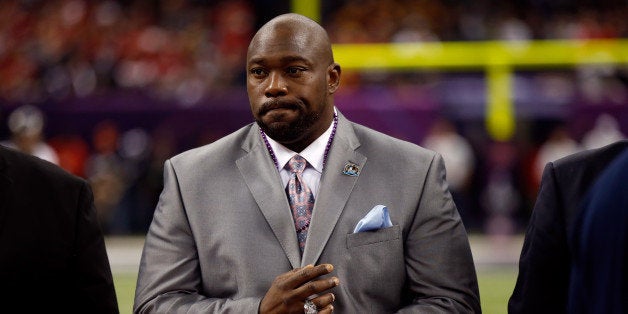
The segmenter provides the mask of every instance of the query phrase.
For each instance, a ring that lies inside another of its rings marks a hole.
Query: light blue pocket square
[[[377,205],[373,207],[367,215],[359,221],[354,229],[353,233],[357,233],[367,231],[380,229],[385,228],[393,226],[392,225],[387,207],[383,205]]]

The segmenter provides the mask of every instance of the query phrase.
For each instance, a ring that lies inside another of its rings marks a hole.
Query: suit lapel
[[[316,264],[344,208],[357,180],[358,176],[350,176],[342,173],[344,167],[350,162],[363,168],[367,158],[354,150],[360,145],[351,125],[343,116],[339,114],[338,128],[322,176],[318,195],[316,199],[301,266],[309,264]]]
[[[296,233],[285,191],[283,190],[280,176],[260,136],[258,126],[254,125],[251,129],[247,138],[242,147],[248,153],[244,156],[236,161],[237,166],[240,172],[260,209],[286,254],[293,268],[299,267],[301,263],[300,251],[296,237]]]

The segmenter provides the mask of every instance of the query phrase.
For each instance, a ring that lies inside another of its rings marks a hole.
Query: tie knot
[[[288,170],[293,173],[301,173],[304,171],[307,161],[301,156],[297,154],[298,155],[295,155],[289,160],[288,165]]]

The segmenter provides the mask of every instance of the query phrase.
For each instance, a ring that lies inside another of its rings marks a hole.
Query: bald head
[[[273,19],[260,28],[250,43],[247,55],[247,91],[252,111],[257,123],[266,134],[286,147],[296,152],[303,150],[329,128],[334,116],[334,104],[333,95],[339,87],[341,68],[334,62],[330,42],[325,30],[315,22],[303,16],[295,14],[284,14]]]
[[[252,39],[248,49],[248,58],[259,51],[269,48],[277,49],[277,46],[282,46],[286,49],[298,50],[302,51],[307,50],[314,52],[316,56],[328,64],[333,63],[333,55],[329,38],[326,31],[316,22],[306,17],[298,14],[290,13],[278,16],[274,18],[261,27]]]

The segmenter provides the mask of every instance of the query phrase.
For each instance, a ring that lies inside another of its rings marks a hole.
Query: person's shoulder
[[[219,157],[234,156],[242,150],[242,146],[250,134],[253,124],[248,124],[240,129],[217,140],[211,143],[185,151],[174,156],[170,159],[172,163],[179,164],[195,164],[201,162],[205,162],[218,161]]]
[[[353,122],[351,122],[356,135],[360,141],[360,143],[364,146],[378,150],[388,150],[391,154],[396,153],[416,155],[432,158],[436,153],[433,151],[413,143],[388,135],[360,124]]]
[[[628,141],[620,141],[600,148],[585,150],[562,158],[550,163],[545,171],[551,171],[553,174],[557,183],[567,190],[576,190],[579,195],[585,192],[590,185],[607,166],[623,151],[628,148]]]
[[[59,166],[35,156],[30,155],[7,147],[0,146],[0,152],[2,160],[0,167],[5,168],[4,173],[13,180],[36,180],[44,182],[47,181],[59,183],[60,182],[66,182],[76,184],[85,184],[85,180],[68,172]]]
[[[557,169],[572,169],[578,167],[597,166],[595,165],[605,166],[617,156],[621,152],[628,148],[628,140],[622,140],[599,148],[586,150],[563,157],[553,162],[554,167]]]

